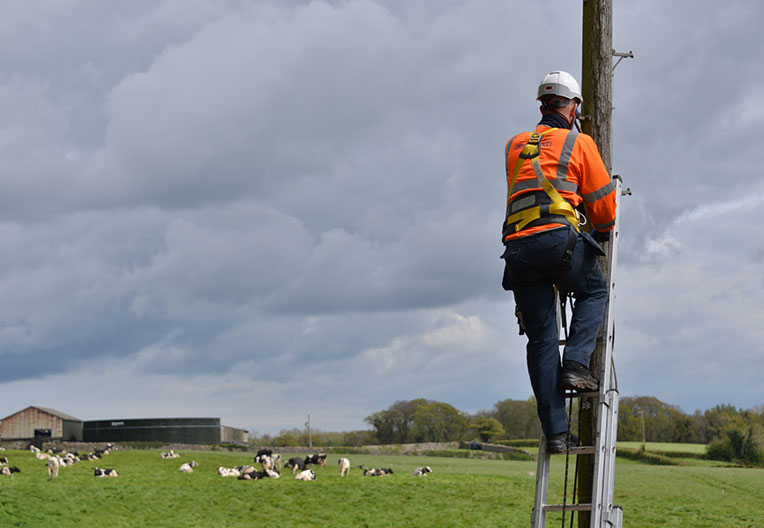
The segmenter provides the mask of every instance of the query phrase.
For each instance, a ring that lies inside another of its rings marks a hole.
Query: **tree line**
[[[447,403],[420,398],[406,401],[397,401],[386,409],[375,412],[364,418],[370,429],[366,430],[336,433],[313,430],[309,441],[315,446],[358,446],[362,445],[462,441],[497,442],[539,438],[541,431],[537,414],[535,397],[524,400],[507,399],[495,403],[491,409],[473,414],[463,412]],[[709,458],[734,461],[755,465],[764,464],[764,406],[746,410],[738,409],[731,405],[718,405],[710,409],[687,414],[676,407],[649,396],[621,397],[619,409],[618,440],[623,441],[707,444]],[[308,431],[293,429],[274,437],[267,436],[254,440],[263,445],[286,446],[308,445]],[[574,407],[571,418],[572,424],[578,420],[578,412]]]

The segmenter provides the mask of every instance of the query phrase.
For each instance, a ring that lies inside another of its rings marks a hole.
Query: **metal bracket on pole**
[[[632,51],[626,52],[617,52],[613,49],[612,55],[615,57],[619,57],[615,64],[613,65],[612,70],[613,71],[623,59],[624,58],[634,58],[633,52]]]

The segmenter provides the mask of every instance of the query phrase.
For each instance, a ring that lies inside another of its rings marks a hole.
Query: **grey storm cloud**
[[[461,1],[140,1],[119,5],[83,0],[70,3],[6,1],[0,33],[0,251],[0,387],[7,415],[60,387],[85,387],[94,376],[108,380],[114,397],[93,403],[83,389],[67,392],[56,406],[82,417],[219,414],[229,423],[269,431],[301,425],[319,395],[326,409],[314,419],[332,429],[361,428],[363,417],[400,399],[428,397],[474,412],[505,398],[525,399],[531,392],[525,369],[524,338],[517,335],[511,296],[501,290],[500,232],[506,189],[502,153],[506,139],[538,122],[535,87],[546,71],[565,68],[580,77],[581,6],[577,2]],[[622,201],[617,360],[624,394],[650,394],[691,410],[724,402],[748,406],[761,404],[764,391],[749,374],[761,365],[762,239],[757,221],[764,206],[757,139],[763,131],[760,28],[764,8],[755,1],[674,3],[649,2],[614,5],[614,48],[637,56],[620,64],[614,76],[613,168],[634,192]],[[694,379],[716,371],[715,384],[700,398]],[[255,399],[262,403],[259,416],[243,403]],[[719,349],[731,360],[722,367]]]

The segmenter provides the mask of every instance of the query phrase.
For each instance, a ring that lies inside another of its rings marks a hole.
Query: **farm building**
[[[220,418],[150,418],[148,419],[127,419],[86,421],[83,425],[83,438],[85,442],[156,441],[171,443],[207,444],[232,443],[247,443],[247,430],[220,425]]]
[[[0,440],[11,441],[15,440],[44,441],[52,440],[79,441],[83,440],[83,420],[51,408],[35,406],[31,406],[23,410],[4,418],[0,422]]]

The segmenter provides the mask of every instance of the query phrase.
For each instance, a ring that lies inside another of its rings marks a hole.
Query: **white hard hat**
[[[583,100],[579,84],[576,80],[570,73],[563,71],[555,71],[547,74],[539,86],[537,100],[546,95],[556,95],[571,99],[578,99],[581,103]]]

